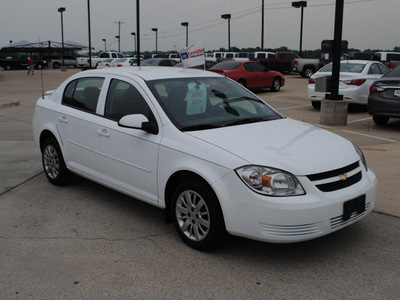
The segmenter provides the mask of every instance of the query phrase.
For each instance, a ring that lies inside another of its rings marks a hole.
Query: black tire
[[[320,110],[321,106],[321,102],[319,101],[312,101],[311,103],[314,109]]]
[[[60,63],[56,62],[53,64],[53,68],[55,69],[59,69],[60,67]]]
[[[383,126],[387,124],[389,120],[389,117],[385,116],[373,116],[373,120],[376,125]]]
[[[11,70],[11,66],[10,65],[6,65],[4,69],[8,71]]]
[[[272,87],[270,89],[271,91],[276,92],[280,90],[281,86],[281,82],[279,78],[277,77],[275,78],[274,78]]]
[[[45,174],[49,181],[53,184],[59,186],[67,184],[71,181],[73,176],[71,172],[67,168],[64,161],[61,150],[55,138],[50,138],[46,139],[42,146],[42,163]]]
[[[186,244],[195,249],[204,251],[214,249],[226,234],[222,212],[217,198],[211,188],[200,181],[188,179],[179,184],[174,193],[172,200],[171,215],[176,229],[180,237]]]
[[[302,77],[306,78],[310,78],[315,72],[315,68],[311,66],[305,66],[301,75],[302,75]]]

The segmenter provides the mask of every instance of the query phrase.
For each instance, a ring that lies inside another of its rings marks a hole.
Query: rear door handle
[[[68,120],[66,116],[60,116],[59,119],[60,122],[63,123],[68,123]]]
[[[110,135],[107,131],[106,129],[101,129],[103,130],[97,130],[97,134],[104,137],[109,137]]]

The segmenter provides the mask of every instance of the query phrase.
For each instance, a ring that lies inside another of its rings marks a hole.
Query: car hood
[[[237,156],[251,164],[272,167],[285,170],[299,176],[323,172],[343,167],[360,159],[351,142],[341,137],[319,128],[305,123],[289,119],[282,119],[280,120],[268,121],[243,125],[207,130],[190,132],[186,132],[187,134],[226,151],[233,155]]]

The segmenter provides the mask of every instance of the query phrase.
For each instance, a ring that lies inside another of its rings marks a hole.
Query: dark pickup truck
[[[263,58],[257,59],[258,62],[264,65],[268,68],[272,70],[278,71],[284,74],[286,74],[290,73],[293,69],[294,64],[294,60],[299,57],[295,53],[289,52],[276,52],[275,55],[268,55],[268,58]]]
[[[0,67],[4,68],[5,70],[22,69],[27,69],[28,65],[28,57],[20,57],[16,58],[8,57],[4,59],[0,59]],[[43,68],[47,66],[47,62],[43,60],[33,58],[35,62],[35,68],[38,69],[39,67]]]

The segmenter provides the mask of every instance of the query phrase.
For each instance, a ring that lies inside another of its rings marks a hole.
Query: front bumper
[[[270,197],[257,194],[244,185],[234,171],[213,185],[221,202],[226,228],[230,234],[267,242],[282,243],[298,242],[312,239],[329,234],[347,226],[363,218],[373,209],[376,192],[377,181],[373,172],[369,170],[368,172],[363,169],[363,177],[361,181],[351,186],[332,192],[322,192],[310,181],[305,177],[297,177],[308,194],[303,196],[287,197]],[[344,218],[344,203],[350,200],[358,198],[365,195],[365,212],[353,212],[348,219]]]

